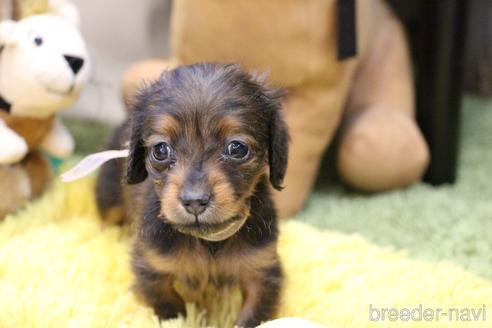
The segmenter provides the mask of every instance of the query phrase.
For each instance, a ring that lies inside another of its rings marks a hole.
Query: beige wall
[[[84,36],[91,55],[93,69],[91,81],[84,91],[80,99],[65,115],[81,117],[87,117],[116,123],[122,120],[125,114],[121,100],[120,83],[121,74],[128,66],[137,61],[147,58],[165,56],[168,52],[168,46],[167,35],[170,0],[71,0],[78,6],[81,18],[81,30]]]

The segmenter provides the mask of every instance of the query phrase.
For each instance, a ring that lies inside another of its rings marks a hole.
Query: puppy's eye
[[[248,156],[249,152],[249,149],[247,145],[243,142],[239,141],[233,141],[228,144],[228,145],[224,154],[231,158],[237,160],[244,159]]]
[[[164,142],[163,142],[156,144],[152,149],[152,155],[153,159],[159,162],[163,162],[167,160],[168,160],[171,155],[172,150],[168,144]]]

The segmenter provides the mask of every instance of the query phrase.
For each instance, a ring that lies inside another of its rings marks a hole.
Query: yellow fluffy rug
[[[56,183],[50,192],[17,215],[9,217],[0,224],[0,327],[203,327],[207,325],[230,324],[237,308],[238,296],[233,291],[218,304],[214,313],[208,317],[192,305],[188,305],[189,316],[159,324],[151,310],[138,302],[130,290],[132,278],[128,262],[129,241],[128,233],[117,227],[102,227],[96,212],[92,191],[94,180],[90,178],[66,185]],[[471,315],[467,317],[465,312],[470,309],[492,311],[492,283],[449,263],[432,263],[409,259],[405,253],[374,246],[358,236],[316,230],[304,224],[293,221],[283,224],[279,249],[287,276],[280,316],[305,318],[330,327],[422,327],[492,327],[492,313],[482,313],[478,321],[467,322],[452,320],[447,317],[434,318],[432,322],[420,321],[374,321],[376,312],[370,313],[370,307],[374,309],[390,308],[415,310],[420,307],[433,309],[442,308],[444,312],[452,307],[460,310],[462,320],[473,319]]]

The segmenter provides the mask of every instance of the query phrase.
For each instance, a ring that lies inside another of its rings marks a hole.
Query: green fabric
[[[413,256],[435,261],[444,260],[455,262],[487,278],[492,280],[492,179],[488,176],[492,170],[492,103],[481,99],[468,97],[464,102],[462,117],[460,154],[458,180],[456,184],[436,187],[421,183],[405,190],[371,195],[349,191],[340,184],[331,182],[318,184],[303,212],[298,215],[296,219],[313,225],[320,228],[359,234],[376,243],[406,250]],[[108,129],[106,125],[73,121],[68,122],[68,127],[76,137],[78,155],[100,149],[103,144],[102,139],[107,135]]]
[[[74,137],[76,145],[75,151],[75,155],[83,156],[93,152],[99,151],[104,149],[107,140],[112,130],[112,126],[107,124],[94,121],[82,120],[70,118],[68,119],[63,119],[65,124]]]

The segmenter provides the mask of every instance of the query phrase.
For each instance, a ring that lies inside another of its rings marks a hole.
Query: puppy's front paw
[[[186,313],[184,308],[181,304],[169,303],[162,303],[154,305],[154,311],[160,320],[166,320],[176,318],[181,314],[183,317]]]
[[[241,287],[244,299],[243,306],[236,321],[236,326],[245,328],[256,327],[262,323],[272,319],[276,313],[280,298],[280,294],[283,277],[282,269],[277,257],[276,263],[270,267],[265,269],[256,276],[244,278],[241,283]]]
[[[151,306],[160,320],[165,320],[175,318],[180,314],[185,315],[186,311],[184,302],[174,289],[173,285],[174,277],[169,274],[163,274],[155,270],[144,258],[142,254],[143,252],[138,243],[134,249],[133,258],[133,269],[136,279],[136,283],[134,286],[134,291],[139,298],[145,303]]]

